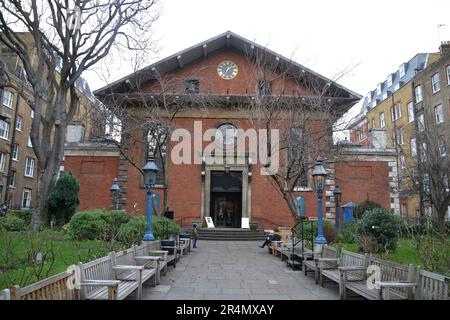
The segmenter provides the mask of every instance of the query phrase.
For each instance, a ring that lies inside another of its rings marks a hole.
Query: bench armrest
[[[166,250],[151,250],[150,253],[157,253],[161,254],[168,253],[168,251]]]
[[[380,286],[382,288],[413,288],[417,286],[417,284],[416,283],[402,282],[388,282],[376,281],[375,284]]]
[[[112,267],[114,268],[112,269],[123,270],[144,270],[144,266],[140,266],[126,265],[117,265]]]
[[[135,256],[135,259],[149,260],[153,260],[157,261],[161,260],[161,257],[159,256]]]
[[[316,259],[320,262],[321,261],[325,262],[328,261],[333,262],[331,261],[339,262],[340,260],[340,258],[323,258],[319,257]]]
[[[367,270],[367,267],[361,266],[340,266],[342,267],[338,267],[338,268],[341,272],[354,271],[362,271]]]
[[[118,286],[120,283],[120,281],[116,280],[85,280],[79,284],[81,285],[79,286]]]

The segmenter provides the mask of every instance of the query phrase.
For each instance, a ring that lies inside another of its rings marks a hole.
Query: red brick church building
[[[193,135],[199,129],[202,137],[206,135],[209,128],[225,133],[221,141],[224,147],[228,144],[226,130],[245,130],[256,127],[255,118],[249,116],[249,109],[241,107],[248,101],[258,99],[261,95],[294,100],[298,102],[320,98],[327,103],[330,109],[343,114],[359,99],[359,95],[305,67],[231,32],[225,33],[191,47],[153,64],[96,91],[95,95],[111,110],[120,105],[122,112],[122,143],[126,140],[127,146],[121,149],[117,144],[98,141],[82,141],[67,143],[63,170],[72,172],[80,183],[80,210],[99,208],[111,209],[112,203],[110,191],[112,183],[116,178],[121,188],[119,206],[131,214],[145,214],[145,202],[146,194],[139,168],[143,167],[153,145],[149,133],[160,122],[170,123],[171,133],[180,128]],[[241,227],[241,218],[247,218],[265,228],[293,224],[293,214],[279,189],[274,186],[269,177],[261,174],[261,165],[251,151],[238,152],[235,147],[231,152],[234,162],[209,161],[224,156],[218,153],[206,154],[205,149],[210,142],[189,140],[191,163],[179,163],[171,157],[178,142],[171,135],[158,147],[157,164],[163,167],[154,190],[158,195],[155,199],[155,205],[161,213],[166,205],[173,211],[175,221],[184,226],[210,216],[219,227]],[[388,208],[395,210],[396,197],[393,191],[392,171],[396,168],[395,152],[389,149],[377,150],[347,145],[338,159],[327,159],[328,175],[324,197],[324,206],[327,218],[334,219],[334,202],[332,191],[337,183],[343,192],[342,203],[353,202],[357,203],[367,199],[379,202]],[[302,197],[300,211],[309,216],[317,215],[317,194],[313,191],[310,173],[317,155],[327,158],[319,144],[309,150],[308,171],[300,177],[295,192],[295,197]],[[320,127],[320,111],[307,127],[316,133],[327,131],[329,141],[333,141],[331,129]],[[254,58],[264,54],[264,63]],[[255,74],[256,69],[263,71],[264,77]],[[281,134],[285,128],[281,121],[279,127]],[[158,105],[158,112],[152,107]]]

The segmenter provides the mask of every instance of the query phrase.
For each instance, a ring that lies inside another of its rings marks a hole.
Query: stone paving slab
[[[198,249],[192,249],[190,253],[182,257],[175,268],[170,266],[167,274],[161,277],[161,284],[155,288],[146,283],[143,288],[143,299],[152,300],[246,300],[320,300],[339,299],[338,289],[336,285],[328,284],[323,288],[315,284],[313,274],[306,276],[300,271],[293,271],[286,267],[286,263],[268,253],[266,249],[259,248],[260,242],[250,241],[208,241],[204,240],[198,242]]]

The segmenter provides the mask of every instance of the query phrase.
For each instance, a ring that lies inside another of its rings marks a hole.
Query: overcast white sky
[[[363,95],[376,87],[377,83],[385,80],[388,74],[395,71],[401,63],[410,59],[417,53],[438,51],[440,40],[450,40],[450,0],[313,0],[188,0],[166,0],[161,2],[163,8],[161,17],[155,25],[155,34],[160,50],[154,57],[156,61],[179,51],[229,30],[269,48],[306,66],[330,78],[350,66],[359,64],[355,70],[339,82],[354,91]],[[128,64],[116,62],[113,69],[109,64],[110,82],[133,71]],[[84,75],[93,91],[105,84],[93,71]],[[437,29],[439,24],[447,24],[446,28]]]

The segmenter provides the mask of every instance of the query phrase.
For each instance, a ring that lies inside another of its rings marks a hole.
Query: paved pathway
[[[262,249],[257,246],[262,243],[251,241],[198,241],[198,249],[192,249],[189,254],[181,258],[175,269],[170,266],[167,275],[161,277],[161,284],[155,288],[145,284],[143,291],[143,299],[154,299],[183,300],[192,299],[201,300],[206,299],[229,300],[254,299],[282,300],[323,299],[339,299],[338,288],[330,284],[323,288],[315,284],[313,274],[309,273],[307,277],[300,271],[293,271],[286,267],[286,263],[275,257],[269,255],[267,249]]]

